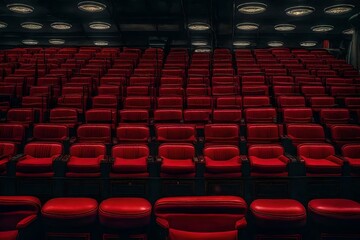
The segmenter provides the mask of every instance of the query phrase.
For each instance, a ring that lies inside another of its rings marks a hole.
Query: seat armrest
[[[299,156],[296,158],[298,162],[303,163],[305,163],[304,159],[303,159]]]
[[[10,161],[15,162],[21,161],[25,156],[24,154],[17,154],[11,158]]]
[[[246,138],[244,136],[240,136],[240,141],[242,142],[246,142]]]
[[[284,155],[280,155],[279,158],[279,160],[283,162],[284,163],[290,163],[291,161],[292,160],[288,157]]]
[[[106,164],[110,162],[109,160],[109,156],[105,155],[103,159],[101,159],[100,164]]]
[[[246,228],[247,224],[247,222],[244,216],[243,218],[237,221],[236,220],[235,227],[238,231],[239,230]]]
[[[196,157],[194,157],[194,162],[202,164],[206,162],[205,161],[204,156],[200,155]]]
[[[326,159],[334,163],[341,165],[343,165],[344,161],[343,163],[343,160],[333,155],[326,157]]]
[[[148,156],[147,158],[147,162],[150,163],[154,163],[155,162],[155,158],[152,156]]]
[[[22,219],[21,221],[17,223],[16,228],[18,230],[23,229],[27,227],[37,219],[37,215],[31,215],[29,216],[28,216]]]
[[[62,162],[68,162],[70,158],[70,155],[66,154],[68,155],[63,155],[63,157],[61,159]]]
[[[291,162],[297,162],[298,161],[297,158],[292,155],[288,154],[284,154],[284,156],[288,158],[290,161]]]
[[[198,137],[198,140],[200,143],[205,142],[205,138],[203,137]]]
[[[245,155],[240,155],[240,158],[241,162],[246,163],[244,162],[249,162],[249,160],[247,156]]]
[[[163,159],[159,156],[156,156],[156,162],[161,163],[162,163]]]
[[[77,139],[75,138],[77,137],[71,137],[69,140],[70,145],[71,144],[75,143]]]

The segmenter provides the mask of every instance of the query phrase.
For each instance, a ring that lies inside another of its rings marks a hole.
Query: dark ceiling
[[[257,0],[156,0],[95,0],[106,5],[105,11],[95,13],[88,13],[78,9],[78,3],[82,0],[2,0],[0,4],[0,21],[9,24],[6,28],[0,29],[0,46],[20,46],[23,39],[34,39],[39,41],[39,45],[50,45],[48,40],[52,38],[65,39],[65,45],[93,45],[94,40],[104,40],[109,42],[109,46],[146,46],[159,42],[163,42],[171,46],[190,47],[193,39],[206,39],[210,45],[216,47],[232,47],[233,40],[247,40],[252,42],[252,46],[261,47],[266,47],[268,41],[276,40],[284,42],[284,46],[291,47],[298,47],[300,41],[313,40],[320,42],[325,39],[329,39],[333,47],[338,47],[343,40],[350,39],[351,35],[346,35],[341,32],[351,27],[348,20],[353,15],[360,12],[360,0],[313,0],[309,1],[299,0],[259,0],[258,2],[267,4],[267,11],[254,15],[248,15],[238,12],[236,7],[241,3],[252,2]],[[287,16],[284,10],[289,7],[305,5],[315,7],[315,12],[309,15],[301,17],[295,17]],[[336,16],[325,14],[323,9],[329,6],[344,3],[356,6],[351,12]],[[21,14],[10,11],[6,6],[12,3],[25,3],[35,8],[31,14]],[[203,32],[188,30],[187,25],[196,21],[208,22],[211,26],[211,30]],[[253,22],[259,24],[259,29],[251,32],[236,30],[236,24],[243,22]],[[335,30],[327,33],[314,33],[310,27],[320,24],[333,25]],[[107,30],[94,30],[89,27],[89,22],[100,21],[111,23],[111,27]],[[296,30],[287,33],[275,31],[274,25],[285,23],[296,25]],[[72,28],[68,30],[55,30],[50,27],[51,23],[58,21],[72,23]],[[43,28],[39,30],[28,30],[21,27],[21,23],[30,21],[43,24]]]

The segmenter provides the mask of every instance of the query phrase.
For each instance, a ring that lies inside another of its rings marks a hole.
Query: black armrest
[[[26,156],[23,154],[17,154],[11,158],[10,161],[13,162],[17,162],[19,161],[24,157]]]
[[[149,163],[154,163],[155,162],[155,158],[152,156],[148,156],[147,161]]]

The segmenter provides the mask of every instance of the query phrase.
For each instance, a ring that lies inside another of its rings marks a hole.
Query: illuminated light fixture
[[[355,31],[353,30],[355,29],[347,29],[342,32],[342,33],[348,35],[353,35]]]
[[[265,12],[267,8],[267,5],[263,3],[257,2],[247,2],[249,3],[244,3],[237,6],[237,8],[240,13],[247,14],[259,14]]]
[[[61,39],[49,39],[49,43],[55,45],[61,45],[65,43],[65,40]]]
[[[39,30],[43,28],[43,25],[39,23],[33,22],[23,22],[25,23],[21,23],[21,27],[26,28],[24,29],[35,30]]]
[[[280,41],[271,41],[267,43],[269,45],[267,46],[274,47],[280,47],[284,45],[284,43]]]
[[[311,31],[316,32],[328,32],[333,30],[334,28],[334,26],[330,25],[317,25],[310,28],[313,30]]]
[[[99,46],[107,46],[109,44],[108,41],[96,40],[98,41],[94,41],[94,45]]]
[[[251,45],[251,42],[249,41],[237,40],[239,41],[234,41],[233,44],[233,46],[240,47],[246,47]]]
[[[210,53],[211,52],[211,48],[198,48],[194,50],[194,52],[199,53]]]
[[[352,11],[355,6],[350,4],[340,4],[336,5],[330,6],[324,9],[324,11],[326,14],[335,15],[339,15],[348,13]]]
[[[33,12],[34,11],[34,7],[32,7],[32,6],[20,3],[15,3],[11,4],[8,4],[7,7],[10,11],[21,14],[29,14]]]
[[[259,25],[255,23],[252,23],[247,22],[243,23],[240,23],[236,25],[236,28],[240,30],[247,31],[252,31],[257,30],[259,29]]]
[[[6,28],[8,25],[8,24],[4,22],[0,22],[0,29]]]
[[[305,42],[301,42],[300,45],[300,46],[305,47],[313,47],[317,45],[317,42],[315,41],[303,41]]]
[[[207,46],[208,44],[208,42],[204,40],[195,40],[190,43],[194,46]]]
[[[277,31],[285,32],[290,31],[292,31],[296,29],[296,26],[291,24],[277,24],[279,25],[275,25],[274,28]]]
[[[293,7],[292,7],[285,9],[286,14],[290,16],[296,17],[305,16],[310,14],[314,12],[315,10],[316,9],[310,6],[295,6]]]
[[[92,13],[101,12],[104,10],[105,10],[106,6],[105,4],[93,1],[83,1],[78,3],[78,9],[82,10],[83,11]]]
[[[53,24],[52,22],[50,26],[54,29],[59,30],[67,30],[71,28],[72,26],[71,24],[63,22],[54,22]]]
[[[89,25],[90,28],[96,30],[105,30],[110,29],[111,25],[111,24],[104,22],[91,22]]]
[[[25,39],[27,40],[23,40],[22,43],[26,45],[37,45],[39,42],[37,40],[29,39]]]
[[[188,29],[195,31],[205,31],[210,29],[210,25],[206,23],[202,22],[196,22],[188,24]]]

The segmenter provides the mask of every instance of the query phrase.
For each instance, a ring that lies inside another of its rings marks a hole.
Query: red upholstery
[[[291,139],[292,143],[295,147],[302,143],[321,143],[325,142],[325,135],[324,130],[321,125],[313,124],[289,124],[287,127],[287,134],[290,139]]]
[[[98,209],[98,204],[96,200],[89,198],[78,198],[69,197],[65,198],[55,198],[51,199],[44,204],[41,211],[44,223],[55,227],[83,227],[92,224],[96,221]]]
[[[346,144],[355,143],[360,143],[360,126],[356,125],[334,125],[330,128],[331,132],[331,138],[333,142],[336,146],[341,147]]]
[[[19,124],[0,124],[0,141],[10,141],[18,144],[22,143],[25,137],[25,128],[23,125]]]
[[[298,150],[297,148],[299,158],[304,161],[307,175],[341,175],[342,167],[344,162],[339,158],[335,156],[335,151],[333,146],[329,144],[302,144],[298,146]]]
[[[107,124],[83,124],[77,128],[77,138],[79,142],[86,143],[99,143],[108,144],[112,143],[111,132],[111,126]]]
[[[41,207],[41,203],[39,199],[35,197],[29,196],[0,196],[0,239],[7,240],[16,240],[18,236],[18,231],[26,228],[32,222],[36,219]],[[29,239],[29,236],[25,235],[22,238]]]
[[[310,108],[284,108],[283,111],[283,122],[286,123],[311,123],[313,120],[313,116],[312,109]]]
[[[101,95],[93,97],[93,108],[105,108],[116,109],[118,104],[118,100],[116,96],[114,95]]]
[[[277,103],[279,108],[288,108],[301,107],[305,107],[305,98],[302,96],[279,96],[277,99]]]
[[[148,110],[138,109],[131,109],[125,110],[119,110],[120,122],[129,122],[127,123],[135,122],[139,123],[140,122],[145,122],[147,123],[149,119],[149,114]]]
[[[24,157],[20,158],[18,163],[16,165],[16,176],[25,176],[32,177],[30,176],[43,177],[48,177],[53,176],[53,161],[62,154],[63,150],[62,144],[58,143],[30,143],[25,146],[24,151]]]
[[[147,169],[147,162],[149,155],[149,148],[145,145],[133,145],[127,144],[129,145],[117,145],[112,148],[112,156],[114,160],[111,170],[110,177],[145,177],[149,176]]]
[[[160,144],[158,156],[162,159],[161,170],[161,176],[165,177],[168,176],[191,177],[195,177],[195,164],[193,160],[195,156],[195,150],[193,145],[189,144],[184,144],[186,143],[180,144],[181,143],[175,144],[166,143],[161,145]]]
[[[265,96],[244,96],[243,99],[243,107],[246,108],[264,107],[270,107],[270,101],[269,97]]]
[[[182,109],[183,107],[183,98],[181,97],[172,96],[170,97],[161,97],[157,98],[157,108],[165,109],[169,109],[173,108],[178,109]]]
[[[214,109],[213,112],[212,117],[213,123],[235,123],[239,124],[241,122],[242,118],[242,111],[239,109]]]
[[[120,143],[146,143],[149,141],[150,133],[148,126],[144,125],[136,124],[122,124],[117,128],[116,133],[116,135],[119,142]]]
[[[68,126],[70,128],[74,128],[78,123],[78,112],[76,109],[64,108],[55,108],[50,111],[50,122],[53,123],[64,124]]]
[[[84,144],[78,143],[80,144],[75,144],[71,146],[70,151],[70,157],[67,163],[67,170],[66,177],[100,177],[100,165],[101,161],[105,158],[106,152],[106,147],[101,144],[94,144],[88,143]]]
[[[320,112],[320,122],[324,124],[329,127],[330,126],[334,124],[345,124],[349,123],[350,119],[350,113],[348,109],[344,109],[336,108],[338,109],[333,108],[335,109],[321,109]]]
[[[208,144],[227,144],[238,145],[239,139],[239,126],[235,124],[207,124],[205,127],[204,131],[205,137],[205,143]]]
[[[204,149],[205,168],[206,170],[205,177],[239,177],[242,175],[241,170],[241,165],[242,165],[240,157],[240,152],[237,146],[217,145],[212,145],[214,146],[209,146]]]
[[[154,122],[158,123],[161,122],[167,122],[165,123],[174,122],[178,122],[178,123],[182,122],[183,118],[183,111],[180,109],[158,109],[154,110]]]
[[[102,225],[106,227],[114,228],[119,229],[128,229],[141,228],[145,227],[150,224],[150,220],[151,216],[152,208],[151,204],[145,199],[139,198],[109,198],[101,202],[99,206],[99,220]]]
[[[270,144],[264,145],[255,145],[251,145],[248,150],[248,154],[251,168],[251,176],[288,176],[287,170],[287,166],[290,161],[284,154],[284,149],[279,145],[274,145]]]
[[[250,206],[250,211],[254,219],[255,226],[265,229],[275,229],[288,231],[290,229],[295,229],[304,227],[306,223],[306,210],[304,206],[299,202],[295,200],[291,199],[257,199],[252,202]]]
[[[62,142],[68,139],[69,135],[69,131],[66,125],[48,124],[36,124],[33,129],[33,140],[40,141],[55,141]]]
[[[242,198],[233,196],[192,196],[190,197],[169,197],[160,199],[155,203],[154,208],[157,223],[163,228],[169,230],[168,240],[178,240],[189,239],[193,240],[197,239],[226,240],[236,240],[238,235],[238,231],[246,227],[245,215],[247,210],[246,202]]]
[[[203,96],[195,96],[193,97],[189,97],[185,100],[187,100],[187,108],[192,109],[211,109],[212,105],[212,99],[211,97]]]
[[[0,142],[0,175],[3,175],[7,173],[7,165],[11,157],[15,155],[16,151],[16,147],[14,143],[8,142]]]
[[[147,97],[143,96],[145,97],[126,97],[124,101],[124,108],[127,109],[147,109],[147,110],[152,108],[152,99],[151,97]]]
[[[274,124],[247,124],[247,143],[250,144],[272,143],[276,143],[280,141],[279,133],[279,129],[278,125]]]
[[[242,98],[239,96],[227,96],[225,97],[221,96],[216,99],[216,107],[219,109],[241,109],[242,107]]]
[[[194,125],[187,125],[166,124],[162,125],[156,125],[156,134],[157,138],[156,138],[158,142],[182,142],[195,143],[196,141],[196,129]]]
[[[30,125],[34,123],[35,119],[35,111],[34,109],[18,108],[20,109],[12,108],[14,109],[10,109],[7,113],[7,121],[8,123],[21,124],[25,126],[25,127],[29,127]]]
[[[353,227],[358,228],[360,221],[360,203],[347,199],[312,199],[308,204],[308,210],[309,216],[313,222],[319,225],[332,228],[332,227],[336,227],[337,230],[340,227]]]
[[[354,174],[359,175],[360,173],[360,144],[347,144],[342,147],[342,154],[345,160],[346,161],[347,161],[351,169],[351,172]]]
[[[272,123],[276,122],[276,112],[275,108],[249,108],[245,109],[245,122],[248,123]]]
[[[335,98],[333,97],[311,97],[309,100],[310,105],[312,109],[314,112],[318,112],[323,108],[331,108],[336,106],[335,102]]]

